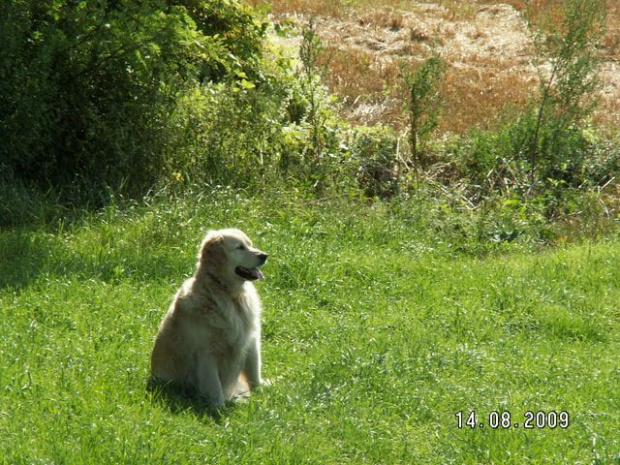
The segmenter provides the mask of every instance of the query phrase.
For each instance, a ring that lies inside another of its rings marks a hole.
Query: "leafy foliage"
[[[195,23],[197,30],[205,36],[216,38],[222,51],[205,62],[201,75],[203,81],[221,81],[233,72],[251,73],[253,78],[260,74],[259,61],[263,44],[262,39],[268,24],[258,20],[251,10],[247,7],[234,0],[168,0],[169,5],[176,5],[184,7]]]
[[[440,86],[447,67],[436,53],[414,70],[403,66],[400,86],[408,117],[408,129],[401,133],[389,126],[352,127],[339,116],[339,103],[324,85],[319,56],[322,46],[312,21],[299,28],[302,38],[299,58],[287,58],[267,39],[268,23],[234,0],[166,0],[128,1],[10,0],[0,5],[0,104],[0,224],[20,224],[32,217],[50,219],[56,211],[49,204],[81,207],[100,207],[116,197],[142,198],[145,192],[162,189],[176,193],[196,185],[224,185],[262,193],[265,185],[295,187],[310,195],[333,194],[368,198],[406,196],[431,186],[431,196],[441,196],[439,212],[460,217],[449,234],[511,242],[530,228],[538,229],[541,241],[548,237],[543,220],[596,211],[610,217],[617,208],[607,208],[612,197],[601,198],[602,210],[578,197],[589,188],[610,185],[620,164],[616,143],[602,139],[590,122],[598,61],[596,44],[601,32],[604,6],[600,0],[573,0],[565,3],[564,23],[539,35],[541,90],[528,108],[494,132],[478,131],[440,141],[429,141],[440,118]],[[490,221],[462,221],[461,211],[486,211]],[[289,26],[275,26],[275,34],[286,34]]]
[[[0,51],[0,131],[0,162],[4,176],[36,184],[41,188],[68,189],[69,195],[85,197],[96,204],[101,202],[108,186],[121,193],[138,193],[152,186],[160,177],[167,160],[177,149],[171,143],[178,128],[171,125],[169,115],[177,108],[179,96],[203,80],[220,81],[229,70],[255,69],[263,28],[234,2],[162,2],[154,0],[139,2],[125,0],[75,2],[66,0],[16,1],[2,2],[0,9],[0,39],[4,45]]]

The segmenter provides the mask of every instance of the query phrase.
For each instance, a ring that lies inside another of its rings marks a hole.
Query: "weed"
[[[436,54],[427,60],[413,73],[406,64],[402,65],[401,70],[405,95],[404,101],[406,106],[409,125],[409,142],[413,165],[418,170],[425,166],[421,157],[421,144],[438,126],[440,103],[439,85],[443,78],[445,65],[439,56]]]
[[[561,171],[578,168],[581,163],[577,158],[583,152],[577,147],[564,148],[562,145],[573,139],[572,135],[591,114],[596,103],[594,92],[598,85],[597,71],[600,60],[595,48],[602,36],[602,28],[604,24],[605,3],[599,0],[572,0],[564,3],[563,20],[559,28],[552,27],[552,31],[544,36],[544,45],[539,37],[539,45],[550,58],[551,70],[548,76],[541,76],[540,92],[533,131],[527,143],[527,155],[531,168],[533,185],[538,179],[557,178]],[[567,169],[558,168],[563,164],[569,165]]]
[[[321,80],[321,73],[318,64],[318,57],[321,52],[321,42],[315,31],[314,21],[312,17],[304,27],[302,33],[302,42],[300,48],[300,59],[303,67],[301,75],[302,88],[308,100],[308,108],[306,119],[310,126],[311,136],[310,159],[306,161],[316,166],[320,163],[323,153],[323,149],[320,134],[321,130],[320,127],[323,122],[320,118],[321,114],[320,109],[320,97],[319,92],[322,87]]]

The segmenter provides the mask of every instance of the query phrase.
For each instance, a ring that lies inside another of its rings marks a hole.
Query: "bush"
[[[432,57],[428,59],[413,73],[405,63],[401,67],[401,71],[405,93],[403,100],[409,124],[409,142],[413,166],[417,169],[423,168],[425,164],[422,158],[421,147],[422,142],[435,130],[439,123],[440,101],[439,85],[443,80],[445,69],[445,64],[438,54],[434,53]]]
[[[0,5],[0,126],[0,163],[5,179],[15,179],[43,190],[52,189],[64,192],[64,197],[100,204],[106,200],[109,187],[121,194],[138,195],[153,186],[178,147],[172,144],[179,128],[171,124],[170,115],[177,106],[180,95],[196,87],[200,80],[221,80],[230,71],[241,72],[254,70],[263,30],[247,12],[233,2],[191,2],[129,1],[11,0]]]
[[[291,89],[276,76],[263,76],[262,80],[256,83],[246,80],[246,76],[239,81],[231,79],[219,84],[207,84],[184,97],[173,117],[173,123],[182,129],[175,144],[178,148],[176,156],[171,158],[167,170],[172,176],[171,181],[205,182],[245,188],[252,187],[262,183],[266,178],[275,179],[279,174],[277,168],[288,149],[284,128],[288,123],[287,105],[290,97]]]
[[[386,127],[378,126],[372,128],[358,128],[354,131],[351,146],[351,152],[357,166],[357,179],[360,187],[363,191],[365,196],[371,198],[375,197],[388,198],[392,197],[398,193],[399,185],[399,178],[398,141],[393,131]]]

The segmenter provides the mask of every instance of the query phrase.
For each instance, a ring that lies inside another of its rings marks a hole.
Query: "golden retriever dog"
[[[184,386],[196,392],[212,406],[217,407],[223,406],[225,402],[254,388],[261,384],[261,331],[260,322],[261,302],[252,281],[264,279],[259,267],[266,262],[268,255],[254,247],[248,236],[238,229],[224,229],[208,232],[202,243],[194,276],[186,280],[176,295],[160,326],[151,355],[151,373],[156,380]]]

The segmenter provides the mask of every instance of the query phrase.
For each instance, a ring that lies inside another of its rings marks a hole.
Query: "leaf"
[[[242,79],[240,83],[242,89],[249,90],[249,89],[253,89],[257,86],[254,83],[245,79]]]

